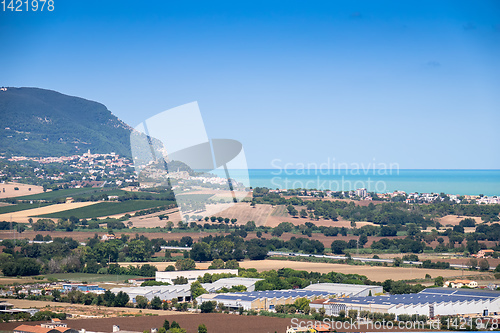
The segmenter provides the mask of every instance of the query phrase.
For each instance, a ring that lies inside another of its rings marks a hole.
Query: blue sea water
[[[442,193],[464,195],[477,195],[481,194],[489,196],[500,195],[500,170],[418,170],[400,169],[396,170],[356,169],[349,170],[327,169],[290,169],[286,170],[268,169],[249,169],[248,174],[249,178],[245,185],[255,187],[261,187],[287,189],[302,188],[341,191],[354,190],[358,188],[365,188],[370,192],[384,193],[399,190],[409,193],[413,192],[424,193]],[[231,177],[237,179],[244,175],[246,171],[238,170],[230,170]],[[220,177],[225,177],[224,171],[217,172]]]

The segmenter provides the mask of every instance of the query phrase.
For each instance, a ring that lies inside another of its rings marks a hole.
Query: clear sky
[[[234,138],[244,144],[249,166],[253,168],[271,168],[272,159],[281,159],[280,163],[323,163],[329,161],[352,163],[398,163],[401,168],[467,168],[499,169],[500,81],[500,1],[494,1],[198,1],[127,1],[55,0],[54,12],[20,13],[0,12],[0,85],[40,87],[101,102],[117,116],[132,126],[164,110],[189,102],[198,101],[210,138]]]

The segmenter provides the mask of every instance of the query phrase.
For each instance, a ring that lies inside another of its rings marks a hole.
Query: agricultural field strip
[[[17,204],[5,206],[1,206],[0,209],[0,214],[4,214],[9,213],[21,211],[44,207],[52,204],[48,203],[32,203],[34,204],[26,203],[20,203],[22,204]]]
[[[128,200],[130,201],[118,202],[92,202],[94,207],[84,207],[61,211],[40,215],[41,217],[52,218],[57,218],[74,216],[78,218],[88,218],[101,217],[127,213],[140,210],[153,208],[161,206],[173,204],[173,201],[153,200]]]
[[[17,219],[21,219],[31,217],[29,216],[34,216],[34,217],[42,215],[66,210],[80,207],[88,206],[96,204],[96,202],[78,202],[74,203],[55,204],[42,207],[25,210],[10,213],[0,214],[0,220],[10,221],[11,217],[14,222]]]

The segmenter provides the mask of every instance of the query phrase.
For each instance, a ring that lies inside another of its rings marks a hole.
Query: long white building
[[[429,288],[415,294],[407,294],[384,296],[352,297],[350,298],[334,298],[322,301],[317,301],[310,304],[311,308],[325,308],[327,315],[338,315],[340,311],[356,310],[360,311],[367,310],[371,312],[393,313],[397,315],[404,314],[412,314],[425,315],[431,317],[446,315],[474,314],[479,315],[486,315],[500,313],[500,291],[445,288]]]
[[[237,293],[205,294],[200,296],[195,300],[200,304],[206,301],[215,301],[219,303],[223,303],[226,307],[234,309],[241,308],[247,310],[251,309],[258,310],[274,310],[276,305],[287,304],[293,303],[297,298],[306,298],[312,301],[319,298],[337,297],[360,296],[372,294],[375,295],[383,292],[383,288],[380,286],[358,285],[330,283],[320,283],[316,284],[312,284],[303,289],[283,290],[257,291],[250,291]]]
[[[121,291],[127,293],[130,298],[131,302],[135,303],[136,297],[141,296],[145,297],[149,300],[152,300],[155,296],[160,298],[162,301],[171,300],[176,297],[178,301],[191,301],[191,283],[181,285],[168,285],[158,286],[136,287],[124,287],[111,289],[111,292],[116,294]],[[254,291],[256,282],[262,279],[233,277],[235,278],[226,278],[220,279],[212,283],[202,283],[202,287],[210,293],[213,293],[223,288],[227,288],[229,289],[234,286],[245,286],[248,291]]]

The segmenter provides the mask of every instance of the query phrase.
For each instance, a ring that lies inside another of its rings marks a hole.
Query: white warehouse
[[[130,287],[114,288],[110,291],[116,294],[121,291],[126,292],[134,304],[137,296],[144,296],[150,301],[156,296],[160,298],[163,301],[170,300],[174,298],[181,302],[184,301],[191,301],[191,290],[190,292],[191,283],[181,285],[166,285],[158,286],[136,287]],[[226,278],[220,279],[212,283],[202,283],[202,287],[210,293],[213,293],[223,288],[227,288],[229,289],[234,286],[245,286],[248,291],[254,291],[256,282],[262,279],[233,277],[235,278]]]
[[[432,318],[436,316],[468,314],[485,315],[496,314],[500,313],[500,291],[445,288],[429,288],[415,294],[407,294],[384,296],[376,296],[328,299],[321,302],[315,302],[311,304],[311,308],[325,308],[327,315],[338,315],[340,311],[356,310],[360,311],[367,310],[371,312],[393,313],[397,315],[404,314],[412,314],[425,315]]]

